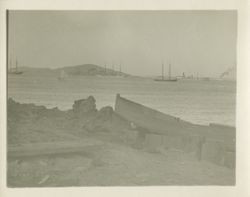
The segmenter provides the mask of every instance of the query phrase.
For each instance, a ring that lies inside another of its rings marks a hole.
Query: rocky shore
[[[10,98],[8,100],[8,126],[7,131],[8,153],[8,167],[7,182],[9,187],[43,187],[66,186],[103,186],[156,185],[233,185],[235,182],[235,176],[234,169],[214,164],[204,161],[199,161],[190,153],[186,153],[176,150],[167,150],[149,151],[141,145],[140,133],[134,129],[130,122],[119,115],[112,107],[107,106],[97,110],[94,96],[89,96],[88,98],[75,101],[70,110],[63,111],[57,108],[49,109],[43,106],[39,106],[32,104],[22,104],[17,102]],[[83,146],[92,143],[91,148],[85,148],[83,152],[79,152],[80,145]],[[32,156],[24,155],[31,151]],[[16,150],[15,155],[13,154],[12,150]]]
[[[118,132],[122,129],[128,128],[128,122],[127,122],[114,113],[113,108],[109,106],[104,107],[99,110],[97,110],[94,96],[89,96],[88,98],[75,101],[71,109],[66,111],[62,111],[57,108],[48,109],[43,106],[39,106],[32,104],[20,104],[12,99],[8,99],[8,144],[16,144],[25,143],[42,142],[63,140],[68,139],[66,135],[76,135],[93,134],[99,132],[105,133],[106,132],[112,133],[113,132]],[[57,135],[57,131],[60,131],[59,135]]]

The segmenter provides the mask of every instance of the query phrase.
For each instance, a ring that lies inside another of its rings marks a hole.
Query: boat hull
[[[178,80],[176,79],[154,79],[154,81],[167,82],[176,82]]]

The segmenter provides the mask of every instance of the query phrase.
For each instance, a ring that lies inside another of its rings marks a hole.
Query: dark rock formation
[[[113,108],[111,106],[108,106],[101,108],[97,115],[97,118],[98,120],[107,121],[112,119],[113,112]]]
[[[95,102],[96,102],[95,98],[92,96],[90,96],[86,99],[76,100],[73,105],[73,112],[75,116],[75,117],[79,118],[83,117],[96,115],[97,111]]]
[[[94,96],[89,96],[88,98],[75,101],[71,110],[62,111],[56,107],[48,110],[46,107],[32,104],[22,104],[17,102],[10,98],[8,101],[8,143],[16,144],[15,143],[49,141],[59,138],[59,136],[64,136],[62,132],[79,136],[86,134],[95,133],[98,135],[98,132],[108,133],[110,139],[112,134],[119,135],[125,129],[129,128],[129,123],[115,113],[112,107],[108,106],[102,108],[98,111],[96,108],[96,102]],[[61,134],[57,134],[58,131]]]
[[[87,124],[83,127],[89,131],[108,131],[107,127],[106,127],[108,123],[110,123],[112,120],[113,112],[113,108],[109,106],[108,106],[101,108],[101,109],[97,114],[94,119],[93,119],[87,123]]]
[[[32,104],[21,104],[15,101],[11,98],[9,98],[7,104],[8,120],[17,121],[15,122],[24,121],[34,121],[41,118],[45,117],[48,118],[61,116],[65,113],[64,112],[59,110],[58,108],[48,109],[44,106],[39,106]]]

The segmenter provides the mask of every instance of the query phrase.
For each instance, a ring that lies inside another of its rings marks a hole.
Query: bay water
[[[62,110],[71,109],[75,100],[86,98],[91,95],[95,97],[96,103],[98,109],[105,106],[110,106],[114,107],[116,94],[118,93],[123,97],[160,111],[167,114],[172,115],[193,123],[203,124],[216,123],[235,126],[236,96],[236,82],[232,81],[210,80],[211,81],[193,80],[180,80],[176,82],[158,82],[148,78],[131,78],[100,76],[85,76],[69,77],[64,80],[59,80],[55,77],[49,75],[45,76],[17,75],[8,75],[8,96],[21,103],[33,103],[39,105],[43,105],[49,108],[57,107]]]

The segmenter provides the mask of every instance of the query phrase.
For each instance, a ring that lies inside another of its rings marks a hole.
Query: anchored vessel
[[[168,78],[165,78],[164,75],[164,63],[162,63],[162,74],[161,78],[157,78],[153,80],[155,81],[170,82],[176,82],[177,80],[177,78],[172,78],[171,75],[171,64],[169,64],[169,73]]]
[[[7,10],[7,17],[6,15],[7,19],[6,17],[7,33],[6,31],[7,35],[7,67],[9,70],[8,69],[8,74],[22,74],[23,72],[18,70],[18,62],[16,57],[15,67],[12,67],[11,59],[11,55],[10,57],[9,54],[10,53],[9,50],[10,50],[9,47],[10,40],[9,39],[9,10]],[[9,56],[10,58],[9,60]]]

